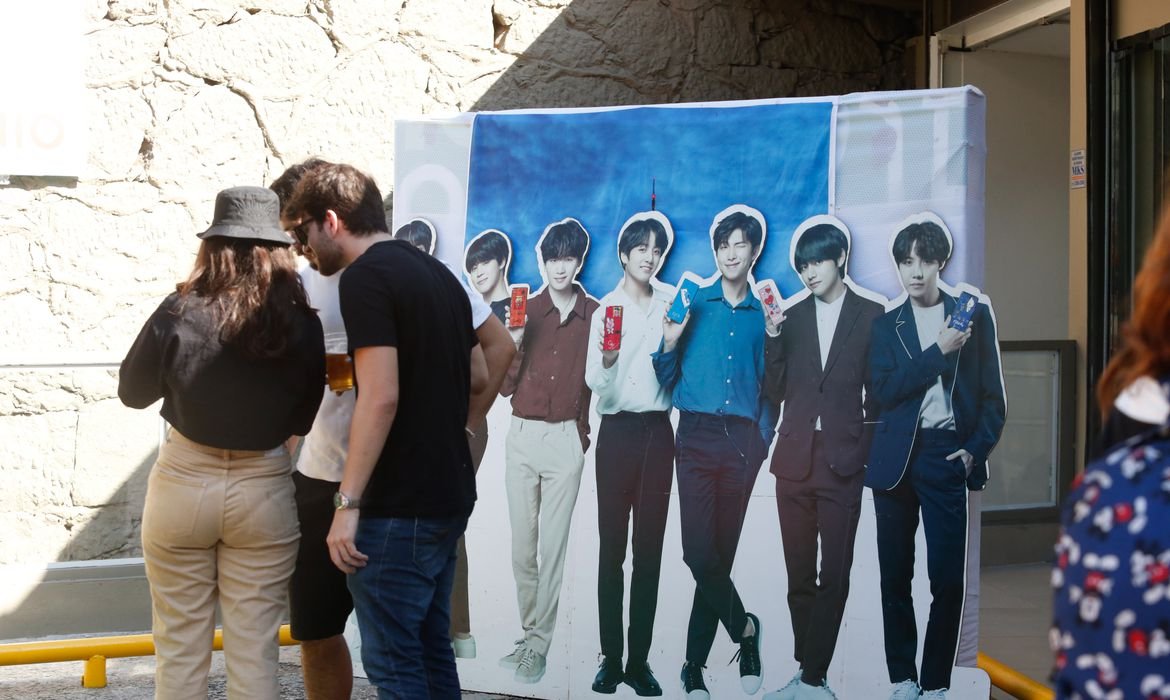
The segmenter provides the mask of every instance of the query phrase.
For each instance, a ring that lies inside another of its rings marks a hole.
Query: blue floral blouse
[[[1063,516],[1052,579],[1054,590],[1054,621],[1049,638],[1056,657],[1053,680],[1057,698],[1108,700],[1170,698],[1170,425],[1136,436],[1116,446],[1102,459],[1091,464],[1075,485]]]

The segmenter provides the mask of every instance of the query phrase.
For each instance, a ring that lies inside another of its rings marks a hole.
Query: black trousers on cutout
[[[628,637],[630,662],[645,662],[650,648],[657,603],[663,541],[673,477],[674,436],[667,412],[620,413],[603,416],[599,430],[596,463],[599,544],[598,591],[600,642],[603,656],[621,659],[623,655],[624,564],[628,540],[632,545],[632,565]],[[632,520],[632,538],[628,529]]]
[[[776,479],[776,496],[788,581],[788,601],[795,643],[794,654],[802,669],[802,680],[811,686],[824,683],[835,648],[849,590],[849,579],[860,512],[864,477],[863,471],[844,478],[831,470],[824,451],[822,433],[818,430],[814,436],[811,471],[805,479],[798,481]],[[818,573],[818,536],[820,545],[820,569]]]

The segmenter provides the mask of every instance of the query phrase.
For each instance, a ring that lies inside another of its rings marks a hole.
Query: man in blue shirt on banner
[[[665,318],[661,349],[652,356],[659,383],[672,391],[673,404],[680,412],[676,443],[676,463],[684,560],[696,580],[687,638],[686,659],[680,676],[688,700],[707,700],[709,696],[702,673],[720,621],[733,641],[740,645],[739,668],[743,690],[752,695],[760,688],[759,619],[746,611],[730,575],[750,494],[770,441],[775,413],[763,397],[765,324],[761,305],[749,286],[750,271],[762,248],[764,232],[762,217],[756,210],[736,205],[718,215],[712,231],[712,245],[720,275],[697,292],[687,315],[680,324]]]

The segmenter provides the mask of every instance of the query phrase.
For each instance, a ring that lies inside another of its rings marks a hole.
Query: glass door
[[[1166,169],[1170,164],[1170,112],[1168,108],[1170,72],[1170,24],[1162,28],[1117,42],[1114,52],[1111,106],[1113,128],[1111,150],[1115,155],[1111,164],[1114,187],[1111,194],[1108,239],[1108,260],[1103,261],[1107,300],[1106,345],[1110,352],[1117,347],[1121,327],[1131,312],[1133,280],[1154,233],[1159,213],[1166,202]]]

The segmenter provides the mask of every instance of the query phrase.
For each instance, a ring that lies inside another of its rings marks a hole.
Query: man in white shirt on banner
[[[597,398],[597,410],[601,417],[596,457],[599,544],[598,585],[599,624],[602,661],[591,688],[596,692],[610,694],[624,681],[640,696],[658,696],[663,692],[647,663],[656,609],[663,540],[673,476],[674,438],[670,421],[671,395],[658,382],[651,359],[662,339],[662,319],[671,300],[670,292],[660,288],[655,277],[670,246],[669,221],[656,211],[634,215],[619,233],[618,256],[625,272],[617,287],[603,298],[591,321],[585,379]],[[627,659],[623,673],[623,615],[624,567],[631,515],[633,520],[632,563]],[[619,347],[615,348],[613,322],[615,313],[621,324]]]

